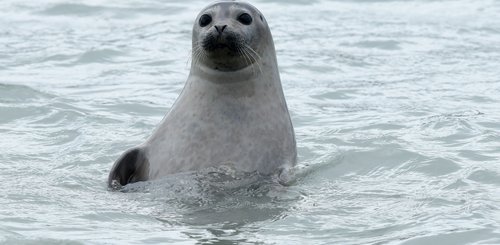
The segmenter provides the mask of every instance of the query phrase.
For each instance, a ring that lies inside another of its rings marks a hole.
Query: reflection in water
[[[188,73],[193,20],[207,1],[129,1],[1,0],[0,5],[0,230],[0,244],[180,244],[206,243],[233,244],[238,242],[280,244],[500,244],[500,180],[500,68],[500,1],[428,0],[405,1],[391,0],[368,1],[364,0],[258,0],[252,1],[267,17],[274,39],[283,88],[295,128],[299,158],[298,172],[286,188],[262,176],[236,176],[229,171],[179,174],[157,181],[138,183],[115,192],[107,191],[106,180],[111,165],[125,149],[144,141],[169,109],[181,91]]]
[[[277,182],[277,176],[263,176],[257,173],[238,173],[227,168],[218,168],[204,171],[175,174],[159,180],[135,183],[127,185],[120,191],[132,195],[135,200],[139,199],[151,209],[151,215],[168,226],[189,226],[191,231],[182,232],[186,235],[197,240],[202,243],[227,242],[245,241],[246,239],[238,240],[233,239],[241,233],[259,229],[259,222],[272,222],[286,217],[291,208],[297,201],[302,199],[303,195]],[[224,240],[225,236],[229,240]]]

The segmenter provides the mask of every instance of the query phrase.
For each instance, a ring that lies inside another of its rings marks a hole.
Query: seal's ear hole
[[[259,16],[262,22],[263,20],[264,22],[263,18],[262,14],[261,16],[260,14]]]

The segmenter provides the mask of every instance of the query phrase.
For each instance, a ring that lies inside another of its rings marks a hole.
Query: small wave
[[[279,218],[293,202],[302,198],[300,194],[278,183],[273,176],[264,176],[255,172],[249,173],[236,172],[227,168],[217,168],[202,171],[174,174],[158,180],[133,183],[124,187],[119,191],[131,194],[136,200],[139,195],[147,203],[155,203],[153,210],[154,216],[168,223],[173,210],[181,216],[182,223],[200,226],[200,225],[230,223],[241,224]]]
[[[42,99],[50,99],[55,97],[54,95],[41,91],[26,85],[6,84],[0,83],[0,103],[15,103],[19,102],[23,103],[32,101],[36,101]]]
[[[85,243],[74,241],[69,240],[49,239],[32,239],[34,240],[25,239],[19,238],[21,239],[15,238],[9,238],[0,242],[2,244],[12,244],[33,245],[46,245],[44,244],[51,245],[80,245]]]
[[[341,45],[348,46],[364,48],[374,48],[384,50],[397,50],[401,49],[400,47],[400,43],[396,41],[392,40],[374,40],[370,41],[363,41],[352,43],[344,43]]]
[[[91,49],[81,54],[77,61],[74,63],[77,64],[102,63],[113,63],[115,58],[118,57],[123,56],[126,54],[123,52],[111,49]]]
[[[82,17],[99,15],[106,14],[110,14],[114,17],[123,17],[121,18],[129,17],[138,13],[158,14],[161,15],[167,13],[174,13],[184,9],[179,7],[166,7],[163,5],[158,6],[157,8],[151,7],[143,7],[137,6],[133,8],[131,6],[130,8],[113,6],[91,5],[86,4],[68,3],[62,3],[53,5],[37,13],[42,15],[57,16],[65,15]]]
[[[98,14],[103,11],[103,8],[96,6],[87,5],[83,4],[57,4],[55,5],[50,7],[40,12],[40,14],[49,15],[71,15],[84,16],[89,15]]]

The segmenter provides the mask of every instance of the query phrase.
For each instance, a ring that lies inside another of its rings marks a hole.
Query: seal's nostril
[[[219,34],[219,35],[222,34],[222,33],[227,26],[228,25],[221,25],[223,26],[219,25],[220,26],[214,25],[214,27],[217,31]]]

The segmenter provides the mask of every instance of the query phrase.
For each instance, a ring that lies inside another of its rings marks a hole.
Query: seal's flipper
[[[114,164],[110,172],[108,179],[108,188],[116,189],[129,183],[132,183],[140,181],[144,181],[148,179],[149,171],[149,163],[143,149],[139,148],[132,148],[124,153]]]

